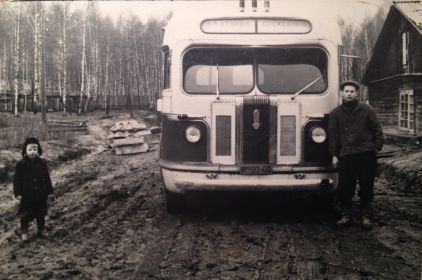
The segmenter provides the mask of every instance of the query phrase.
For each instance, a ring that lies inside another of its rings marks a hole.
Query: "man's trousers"
[[[357,181],[359,183],[359,187],[360,207],[361,215],[368,215],[371,209],[371,203],[373,199],[374,187],[374,182],[377,171],[377,160],[375,151],[362,153],[344,156],[339,159],[339,183],[336,195],[338,203],[343,215],[352,215],[352,200],[356,190]]]

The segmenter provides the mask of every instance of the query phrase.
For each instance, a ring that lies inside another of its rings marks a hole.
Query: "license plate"
[[[272,170],[271,165],[244,165],[240,167],[240,174],[245,175],[267,175],[272,174]]]

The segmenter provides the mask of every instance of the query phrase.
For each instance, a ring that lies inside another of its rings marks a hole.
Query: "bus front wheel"
[[[165,200],[167,212],[172,213],[178,213],[182,212],[185,207],[185,196],[182,194],[175,193],[170,191],[165,188],[164,187]]]

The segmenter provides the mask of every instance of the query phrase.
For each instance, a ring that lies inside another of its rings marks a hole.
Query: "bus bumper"
[[[243,175],[235,171],[213,170],[202,170],[197,166],[195,171],[185,169],[184,171],[179,164],[176,168],[169,168],[161,165],[161,169],[164,183],[167,190],[176,193],[183,193],[193,190],[233,190],[256,191],[282,190],[297,191],[305,190],[327,192],[333,192],[337,187],[338,177],[335,170],[323,170],[322,168],[296,167],[278,171],[275,169],[271,175]],[[236,166],[227,169],[237,170]]]

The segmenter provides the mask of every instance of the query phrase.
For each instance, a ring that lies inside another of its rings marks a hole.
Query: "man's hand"
[[[339,161],[337,156],[332,156],[332,164],[335,168],[336,166],[337,168],[338,162]]]

